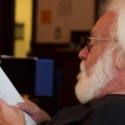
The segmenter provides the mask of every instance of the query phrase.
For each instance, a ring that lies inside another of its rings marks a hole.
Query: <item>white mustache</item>
[[[80,64],[80,72],[85,72],[86,70],[85,62],[83,60]]]

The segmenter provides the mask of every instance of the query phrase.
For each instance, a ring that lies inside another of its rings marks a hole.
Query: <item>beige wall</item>
[[[16,40],[15,39],[14,50],[14,56],[17,57],[26,57],[28,52],[30,51],[31,34],[32,30],[32,0],[15,0],[15,23],[23,23],[24,25],[24,38],[19,40],[20,39]]]
[[[37,27],[36,34],[36,41],[39,43],[70,43],[70,32],[73,30],[82,30],[86,31],[90,30],[94,23],[95,5],[95,0],[38,0],[37,7],[37,15],[36,13],[37,18],[36,27]],[[58,33],[57,29],[59,29],[60,37],[56,37],[56,33]]]

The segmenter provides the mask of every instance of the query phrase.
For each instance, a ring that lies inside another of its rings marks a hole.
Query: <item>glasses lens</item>
[[[87,40],[87,44],[86,45],[89,53],[91,50],[90,41],[91,41],[88,36]]]

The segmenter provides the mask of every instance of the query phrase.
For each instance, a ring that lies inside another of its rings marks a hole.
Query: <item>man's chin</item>
[[[96,86],[96,82],[95,82],[89,77],[88,76],[86,72],[80,72],[77,77],[78,81],[75,87],[75,93],[78,100],[82,103],[86,103],[94,99],[98,94],[97,93],[99,92],[99,88]]]
[[[92,86],[89,86],[88,81],[88,77],[86,69],[84,65],[81,66],[85,68],[82,70],[81,71],[77,76],[78,81],[75,87],[75,93],[77,98],[80,102],[81,103],[86,103],[92,99],[92,97],[90,97],[90,91],[89,93],[90,89],[88,89]]]
[[[92,100],[95,96],[95,94],[93,92],[93,88],[90,86],[89,85],[86,81],[86,84],[85,81],[79,81],[78,79],[78,82],[75,87],[75,93],[77,98],[80,102],[81,103],[86,103]]]

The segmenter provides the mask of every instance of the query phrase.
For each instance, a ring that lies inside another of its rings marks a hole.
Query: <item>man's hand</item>
[[[51,120],[51,118],[45,111],[41,109],[34,103],[27,99],[24,99],[25,103],[21,103],[21,102],[17,104],[19,108],[25,112],[26,112],[31,115],[31,116],[37,124],[39,124],[45,121]]]
[[[0,99],[0,125],[25,125],[26,124],[25,121],[25,117],[22,111],[20,110],[15,106],[11,106],[6,103]]]

